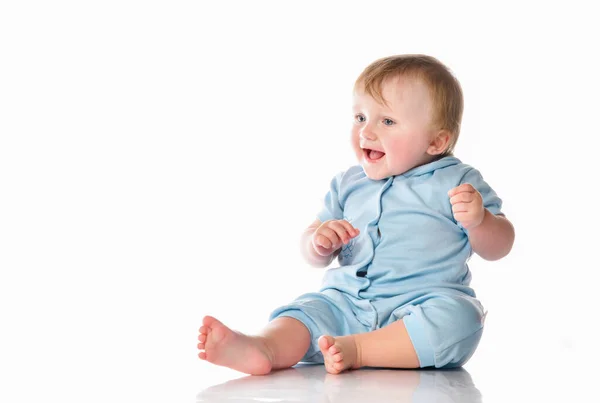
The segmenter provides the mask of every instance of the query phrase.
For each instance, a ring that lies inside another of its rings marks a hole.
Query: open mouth
[[[385,153],[380,151],[369,149],[363,149],[363,151],[365,158],[368,162],[375,162],[379,160],[385,156]]]

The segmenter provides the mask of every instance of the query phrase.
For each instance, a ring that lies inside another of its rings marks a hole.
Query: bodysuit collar
[[[418,176],[432,172],[439,169],[454,165],[461,163],[459,159],[453,156],[448,156],[438,160],[413,168],[407,171],[400,175],[407,178],[410,177]]]

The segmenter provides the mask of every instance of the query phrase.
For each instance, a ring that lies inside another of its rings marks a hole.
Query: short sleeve
[[[330,220],[338,220],[343,219],[343,208],[340,202],[340,185],[343,173],[344,172],[339,172],[332,180],[330,184],[330,188],[325,196],[323,206],[321,210],[317,215],[317,218],[322,222]]]
[[[494,215],[503,214],[501,210],[502,206],[502,201],[494,191],[483,178],[480,172],[476,169],[472,168],[464,175],[459,184],[469,183],[481,194],[484,207]]]

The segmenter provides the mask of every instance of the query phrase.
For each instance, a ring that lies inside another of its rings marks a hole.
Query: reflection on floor
[[[480,392],[473,384],[470,374],[464,368],[448,370],[397,370],[365,368],[336,375],[327,374],[323,365],[306,365],[300,364],[293,368],[278,371],[266,376],[247,376],[207,388],[197,395],[197,402],[309,402],[313,403],[326,402],[404,402],[419,403],[442,402],[478,403],[482,401]]]

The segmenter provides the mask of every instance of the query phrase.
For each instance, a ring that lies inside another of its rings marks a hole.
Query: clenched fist
[[[465,229],[471,229],[479,225],[483,220],[485,215],[485,211],[481,194],[468,182],[450,190],[448,194],[452,208],[453,215],[456,221],[460,223]]]
[[[312,236],[312,244],[317,254],[324,256],[329,256],[337,250],[344,244],[348,244],[348,242],[359,234],[359,230],[355,228],[346,220],[329,220],[322,223],[315,231]]]

